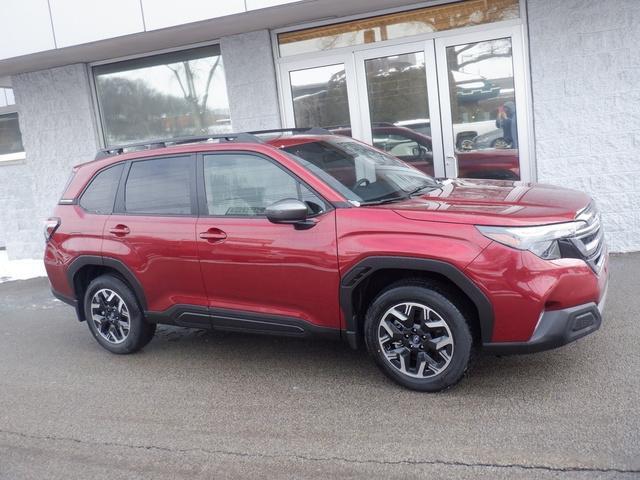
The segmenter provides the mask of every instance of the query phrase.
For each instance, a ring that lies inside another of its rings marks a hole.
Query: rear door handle
[[[217,228],[209,228],[208,230],[199,234],[199,238],[206,240],[211,243],[216,243],[224,241],[227,237],[227,234],[223,231]]]
[[[119,224],[109,230],[109,232],[117,236],[124,236],[130,233],[130,229],[125,225]]]

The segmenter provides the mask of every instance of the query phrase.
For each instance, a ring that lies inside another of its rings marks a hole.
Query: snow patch
[[[21,280],[38,277],[46,276],[46,271],[44,265],[43,260],[34,259],[16,260],[9,260],[8,255],[6,250],[0,250],[0,283],[16,280]]]

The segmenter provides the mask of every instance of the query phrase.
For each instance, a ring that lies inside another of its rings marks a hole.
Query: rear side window
[[[123,164],[119,164],[101,171],[93,179],[83,194],[80,200],[80,206],[89,212],[99,214],[108,214],[112,213],[118,185],[123,167]]]
[[[192,214],[191,186],[195,175],[195,164],[192,157],[174,157],[140,161],[132,163],[126,184],[125,193],[125,209],[127,213],[157,215],[188,215]]]

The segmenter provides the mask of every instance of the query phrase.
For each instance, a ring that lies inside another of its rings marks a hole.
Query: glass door
[[[403,160],[430,175],[443,176],[442,150],[436,68],[433,40],[371,49],[356,53],[355,58],[358,77],[358,102],[361,114],[362,140]]]
[[[442,123],[442,131],[446,176],[451,177],[483,178],[517,180],[530,180],[528,153],[528,127],[526,85],[521,28],[510,28],[436,39],[435,43],[437,59]]]
[[[331,129],[339,133],[348,134],[358,138],[362,137],[359,105],[357,101],[356,77],[353,54],[326,56],[322,58],[288,62],[285,66],[281,66],[280,75],[283,88],[283,106],[284,124],[288,127],[305,128],[319,127]]]
[[[529,104],[522,30],[519,26],[483,30],[408,43],[396,43],[380,47],[373,46],[300,60],[288,60],[279,64],[284,124],[288,127],[325,127],[338,134],[348,135],[373,145],[402,159],[428,174],[438,177],[461,177],[532,181],[529,159]]]

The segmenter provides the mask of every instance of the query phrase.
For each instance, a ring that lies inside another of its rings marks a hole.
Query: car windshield
[[[390,202],[409,198],[412,194],[439,187],[439,183],[434,179],[390,155],[353,140],[327,137],[329,138],[285,147],[283,149],[310,170],[351,201],[361,204],[373,204]]]

